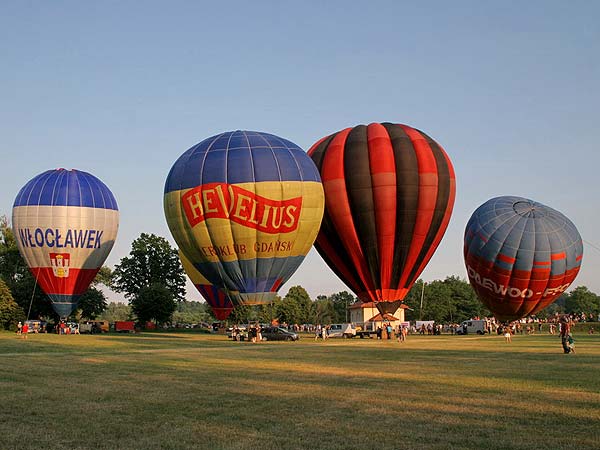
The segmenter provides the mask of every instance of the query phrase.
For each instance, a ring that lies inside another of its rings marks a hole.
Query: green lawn
[[[12,333],[0,332],[0,449],[177,449],[196,448],[219,449],[462,449],[600,449],[600,335],[576,334],[577,354],[563,355],[558,337],[549,335],[515,336],[511,345],[498,336],[410,336],[404,345],[394,341],[358,340],[315,341],[308,336],[295,343],[235,343],[222,336],[189,333],[88,336],[30,335],[28,340],[19,339]]]

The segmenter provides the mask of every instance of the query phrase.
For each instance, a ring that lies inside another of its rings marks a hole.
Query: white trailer
[[[486,332],[489,333],[489,330],[487,325],[486,320],[478,319],[463,321],[456,331],[456,334],[475,334],[484,335]]]

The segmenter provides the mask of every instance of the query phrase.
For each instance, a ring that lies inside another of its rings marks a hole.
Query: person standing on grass
[[[257,342],[261,342],[262,340],[262,331],[261,327],[259,323],[257,323],[256,326],[256,340]]]
[[[23,339],[27,339],[28,335],[29,327],[26,321],[22,326],[22,330],[21,331]]]
[[[399,328],[398,333],[398,342],[403,343],[406,341],[406,337],[408,332],[408,328],[404,326],[401,325]]]
[[[571,348],[569,344],[569,340],[573,341],[572,340],[571,331],[571,321],[567,316],[563,316],[560,320],[559,324],[560,328],[559,335],[560,333],[562,347],[565,354],[571,353]]]
[[[21,321],[19,321],[17,327],[17,334],[21,336],[22,330],[23,325]]]
[[[507,343],[511,343],[512,341],[512,335],[511,331],[512,331],[510,326],[505,326],[504,329],[504,334],[505,342]]]

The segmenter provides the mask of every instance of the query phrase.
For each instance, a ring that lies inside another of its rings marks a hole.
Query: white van
[[[476,334],[483,335],[487,332],[489,332],[487,329],[487,325],[485,320],[466,320],[468,321],[463,321],[456,331],[456,334]]]
[[[328,337],[331,338],[341,337],[342,338],[351,338],[356,336],[356,330],[353,324],[349,323],[345,323],[343,324],[333,324],[329,326],[328,331]]]

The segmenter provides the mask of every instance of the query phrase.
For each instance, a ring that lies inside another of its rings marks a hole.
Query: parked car
[[[327,334],[329,338],[334,338],[338,337],[345,338],[351,338],[356,336],[356,329],[354,325],[350,323],[345,323],[343,324],[333,324],[328,327]]]
[[[234,326],[232,326],[226,329],[228,338],[231,338],[235,340],[239,340],[242,341],[247,339],[248,335],[246,328],[246,326],[241,325],[233,327]]]
[[[268,341],[272,340],[297,341],[299,338],[298,334],[289,331],[283,328],[274,326],[270,326],[262,329],[261,332],[263,340],[267,340]]]
[[[86,321],[79,323],[79,329],[80,333],[109,333],[109,322],[105,320],[86,320]]]

